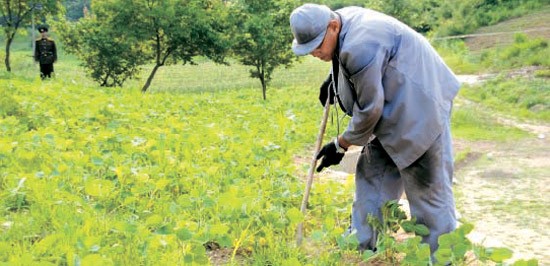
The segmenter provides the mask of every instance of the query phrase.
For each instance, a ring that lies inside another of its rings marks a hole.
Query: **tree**
[[[265,101],[267,86],[271,79],[271,75],[276,68],[280,66],[290,66],[297,58],[293,53],[291,49],[291,44],[293,39],[289,24],[289,18],[292,7],[288,1],[280,0],[242,0],[237,3],[238,12],[231,12],[237,15],[236,21],[237,29],[235,36],[235,47],[233,48],[235,55],[240,62],[244,65],[254,67],[250,71],[251,78],[257,78],[261,81],[263,98]]]
[[[177,0],[106,0],[92,3],[93,15],[89,18],[84,18],[81,22],[75,23],[72,30],[66,30],[64,36],[66,46],[70,47],[69,52],[78,54],[94,79],[104,86],[122,86],[123,82],[136,76],[140,66],[152,61],[154,65],[141,91],[146,92],[159,68],[165,65],[180,62],[194,64],[193,58],[197,56],[205,56],[221,64],[229,47],[228,43],[229,37],[224,35],[224,14],[221,0],[189,0],[185,1]]]
[[[140,71],[140,65],[145,64],[148,59],[142,56],[148,48],[131,34],[127,34],[128,28],[117,26],[120,21],[117,13],[124,7],[119,5],[111,5],[107,2],[102,1],[92,7],[95,11],[92,15],[88,15],[76,22],[63,21],[59,23],[59,34],[65,45],[65,51],[75,55],[80,59],[89,76],[101,86],[106,87],[122,86],[126,80],[136,77]]]
[[[19,28],[29,25],[34,16],[38,17],[46,15],[57,15],[61,10],[57,0],[4,0],[0,2],[0,22],[2,25],[6,39],[5,48],[5,65],[8,72],[11,72],[10,59],[10,48],[13,41]]]
[[[189,0],[185,1],[165,0],[151,0],[147,1],[121,0],[121,4],[125,6],[125,11],[119,12],[120,23],[126,23],[131,35],[139,36],[149,49],[142,55],[154,61],[153,68],[142,88],[142,92],[146,92],[159,68],[165,65],[178,62],[194,64],[193,58],[197,56],[204,56],[218,63],[224,63],[225,55],[229,47],[229,38],[224,32],[227,13],[223,11],[223,2],[218,0]]]

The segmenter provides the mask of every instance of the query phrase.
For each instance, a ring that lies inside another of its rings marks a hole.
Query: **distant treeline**
[[[362,6],[377,10],[393,16],[409,25],[419,32],[424,33],[432,33],[438,36],[446,36],[469,33],[480,27],[494,24],[509,18],[519,16],[538,7],[550,4],[550,0],[463,0],[459,1],[453,0],[329,0],[307,1],[301,1],[301,3],[310,2],[315,2],[327,5],[333,9],[337,9],[348,6]],[[84,13],[91,8],[92,0],[64,0],[63,4],[66,11],[66,18],[73,21],[84,17]],[[227,2],[238,2],[229,0]]]

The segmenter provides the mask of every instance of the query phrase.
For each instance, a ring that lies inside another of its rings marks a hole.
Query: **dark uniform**
[[[46,77],[51,78],[51,74],[54,70],[53,64],[57,59],[57,54],[55,42],[51,38],[43,36],[36,40],[35,52],[34,55],[35,61],[39,62],[40,66],[40,75],[42,79],[45,79]],[[39,33],[47,32],[48,28],[44,26],[40,26],[38,29]]]

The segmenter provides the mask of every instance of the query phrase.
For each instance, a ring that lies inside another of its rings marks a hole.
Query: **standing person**
[[[39,62],[40,66],[40,77],[43,79],[47,78],[51,78],[51,73],[54,72],[54,68],[53,64],[57,61],[57,53],[56,46],[54,40],[48,37],[48,27],[42,25],[37,28],[41,35],[41,37],[36,40],[36,44],[34,53],[34,57],[35,61]]]
[[[438,237],[456,228],[455,206],[452,189],[453,161],[450,128],[451,103],[459,88],[459,81],[425,38],[396,19],[373,10],[357,7],[348,7],[333,11],[324,5],[306,4],[295,9],[290,16],[290,25],[294,38],[292,49],[296,55],[311,55],[327,62],[332,61],[331,77],[334,91],[322,93],[322,97],[334,94],[340,106],[351,118],[346,130],[339,136],[322,148],[316,159],[322,159],[317,171],[339,163],[350,145],[364,146],[357,163],[355,182],[356,187],[352,213],[352,225],[360,244],[360,249],[375,249],[377,235],[367,222],[367,215],[373,215],[382,220],[380,209],[386,201],[399,199],[404,191],[410,203],[411,214],[430,229],[430,234],[423,237],[423,241],[429,244],[432,254],[438,247]]]

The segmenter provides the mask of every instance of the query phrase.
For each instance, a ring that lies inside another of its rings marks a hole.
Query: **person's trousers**
[[[376,246],[376,234],[369,225],[367,221],[368,215],[372,215],[382,220],[380,209],[386,201],[399,199],[404,191],[409,202],[411,215],[417,218],[417,222],[426,225],[430,231],[429,235],[423,237],[423,242],[429,243],[432,255],[438,248],[438,236],[450,232],[456,228],[455,206],[452,189],[453,162],[452,147],[449,125],[447,127],[431,146],[418,160],[405,169],[399,170],[382,147],[377,138],[371,141],[361,154],[358,161],[355,180],[356,188],[352,212],[352,229],[356,229],[356,235],[360,244],[360,248],[373,250]]]
[[[49,78],[51,78],[51,73],[54,71],[53,64],[40,64],[40,75],[42,79]]]

